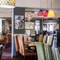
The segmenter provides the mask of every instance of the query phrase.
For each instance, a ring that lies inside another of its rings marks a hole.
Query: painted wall
[[[12,17],[12,12],[0,12],[0,16],[1,18],[8,17],[6,18],[10,17],[8,18]]]
[[[60,17],[60,12],[55,12],[55,16],[56,18]],[[36,15],[39,13],[32,13],[32,17],[37,17],[40,18]],[[28,13],[26,11],[25,16],[26,18],[28,14]]]
[[[12,12],[0,12],[0,17],[5,17],[9,18],[12,17]],[[60,17],[60,12],[55,12],[55,17]],[[33,16],[37,17],[37,13],[33,13],[32,16],[35,17]],[[25,13],[25,17],[27,17],[27,14],[29,13]]]

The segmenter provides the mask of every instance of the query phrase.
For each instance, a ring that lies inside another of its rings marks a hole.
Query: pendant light
[[[38,16],[43,16],[44,14],[42,9],[40,9],[38,13]],[[41,3],[40,6],[41,8]]]
[[[15,6],[15,0],[0,0],[0,7],[3,8],[14,8]]]
[[[52,0],[51,1],[51,9],[49,10],[48,17],[54,17],[55,15],[53,10],[52,9]]]
[[[44,14],[44,17],[48,17],[48,10],[46,10]]]
[[[43,16],[43,10],[42,9],[38,12],[38,16]]]
[[[48,12],[50,11],[46,10],[44,14],[44,17],[48,17]],[[47,1],[47,10],[48,8],[48,0]]]

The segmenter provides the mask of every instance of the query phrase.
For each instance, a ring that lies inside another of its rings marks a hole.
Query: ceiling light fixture
[[[15,8],[15,0],[0,0],[0,8]]]
[[[54,16],[54,11],[51,9],[50,8],[48,15],[48,17],[54,17],[55,15]]]
[[[44,14],[44,17],[48,17],[48,12],[50,11],[46,10]]]
[[[51,9],[49,10],[48,17],[54,17],[55,15],[53,10],[52,9],[52,0],[51,1]]]
[[[48,11],[49,13],[48,8],[48,0],[47,1],[47,9],[44,13],[44,17],[48,17]]]
[[[39,16],[43,16],[44,14],[42,9],[41,9],[39,10],[38,15]],[[41,8],[41,3],[40,5],[40,9]],[[40,1],[41,1],[42,0],[40,0]]]
[[[44,14],[43,15],[43,10],[42,9],[38,12],[38,16],[43,16]]]

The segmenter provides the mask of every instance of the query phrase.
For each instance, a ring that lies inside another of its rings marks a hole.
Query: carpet
[[[17,59],[12,59],[11,56],[11,49],[9,48],[5,48],[7,49],[3,49],[2,58],[2,60],[15,60]]]

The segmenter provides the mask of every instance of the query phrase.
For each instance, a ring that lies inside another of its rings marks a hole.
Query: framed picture
[[[34,22],[25,22],[25,29],[34,29]]]
[[[15,29],[24,29],[24,15],[15,15]]]
[[[30,30],[26,30],[26,32],[29,36],[30,34]]]

